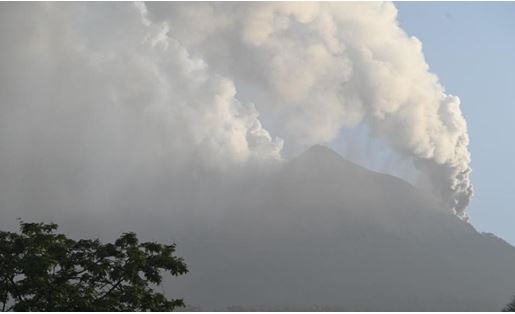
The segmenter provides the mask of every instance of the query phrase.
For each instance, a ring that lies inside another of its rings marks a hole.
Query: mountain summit
[[[264,177],[234,193],[226,208],[224,219],[216,225],[195,227],[207,231],[185,238],[181,244],[185,258],[191,265],[191,275],[177,281],[174,291],[193,304],[206,309],[224,309],[232,305],[240,309],[311,309],[332,309],[356,311],[496,311],[502,309],[515,292],[515,248],[491,235],[480,234],[470,225],[443,209],[436,200],[396,177],[367,170],[344,159],[335,152],[323,146],[314,146],[300,156],[288,162],[276,173]]]

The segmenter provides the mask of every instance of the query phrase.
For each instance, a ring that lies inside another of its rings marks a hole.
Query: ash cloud
[[[417,168],[429,178],[432,191],[461,217],[466,217],[465,209],[472,195],[467,129],[458,98],[447,94],[425,62],[420,41],[408,35],[398,26],[394,4],[314,3],[124,3],[109,4],[89,3],[2,3],[0,13],[0,145],[1,207],[13,209],[12,216],[36,213],[42,216],[57,209],[74,208],[101,214],[124,206],[121,196],[141,187],[163,189],[163,182],[174,181],[173,185],[181,186],[197,173],[255,173],[244,169],[251,165],[263,169],[282,162],[287,151],[298,151],[317,143],[332,143],[342,129],[366,123],[374,136],[384,139],[398,153],[413,159]]]
[[[170,35],[180,40],[193,52],[203,57],[213,68],[233,78],[237,86],[247,92],[245,96],[255,102],[258,111],[269,121],[269,130],[285,139],[285,148],[304,147],[319,143],[330,143],[335,140],[341,129],[354,127],[361,123],[366,123],[374,136],[384,139],[396,152],[413,160],[417,168],[430,179],[432,191],[461,217],[466,218],[465,210],[472,196],[472,186],[470,180],[470,154],[467,147],[469,142],[466,122],[460,110],[460,101],[458,97],[446,94],[436,75],[430,72],[422,51],[422,44],[417,38],[408,36],[399,26],[396,19],[397,11],[393,3],[272,3],[234,4],[204,3],[197,6],[155,3],[149,5],[151,16],[159,21],[166,21],[170,26]]]

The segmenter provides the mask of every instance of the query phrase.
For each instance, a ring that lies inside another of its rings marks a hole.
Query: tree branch
[[[5,298],[3,298],[2,303],[3,303],[2,308],[2,312],[5,312],[6,302],[7,304],[8,294],[9,296],[7,289],[5,293]],[[7,286],[7,278],[5,277],[4,276],[3,281],[2,279],[4,285]]]
[[[121,284],[122,281],[123,283],[124,277],[123,275],[109,290],[96,300],[98,301],[101,300],[108,295]]]
[[[14,277],[9,277],[9,280],[13,286],[14,290],[15,293],[17,298],[21,301],[25,302],[24,298],[20,295],[16,285],[14,281]]]
[[[108,295],[122,283],[125,278],[126,274],[127,274],[127,270],[124,270],[125,268],[128,265],[129,259],[128,257],[124,262],[123,266],[122,267],[123,272],[118,281],[105,293],[100,297],[96,300],[98,301],[101,300]]]

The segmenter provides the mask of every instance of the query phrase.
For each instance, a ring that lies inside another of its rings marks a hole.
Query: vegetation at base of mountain
[[[83,239],[76,241],[56,232],[58,224],[28,223],[20,221],[20,233],[0,231],[0,310],[5,311],[137,311],[170,311],[178,307],[184,306],[183,299],[169,299],[160,293],[156,293],[152,288],[161,283],[163,270],[175,276],[187,273],[188,269],[182,258],[175,256],[175,244],[168,245],[155,242],[146,242],[140,243],[135,233],[124,233],[113,243],[102,243],[98,240]]]

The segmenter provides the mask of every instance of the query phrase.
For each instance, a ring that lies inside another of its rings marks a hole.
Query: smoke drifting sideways
[[[457,97],[447,94],[425,61],[420,40],[407,35],[398,25],[395,6],[391,3],[213,3],[2,3],[0,13],[0,181],[2,208],[35,208],[48,201],[48,206],[72,206],[79,197],[89,201],[80,208],[94,208],[98,202],[112,202],[112,194],[135,181],[139,186],[191,170],[222,173],[237,172],[251,164],[268,166],[282,163],[285,149],[299,150],[314,144],[330,144],[342,129],[366,123],[374,136],[383,139],[397,152],[412,159],[416,167],[430,180],[432,192],[460,217],[467,219],[465,210],[472,196],[467,127]]]

